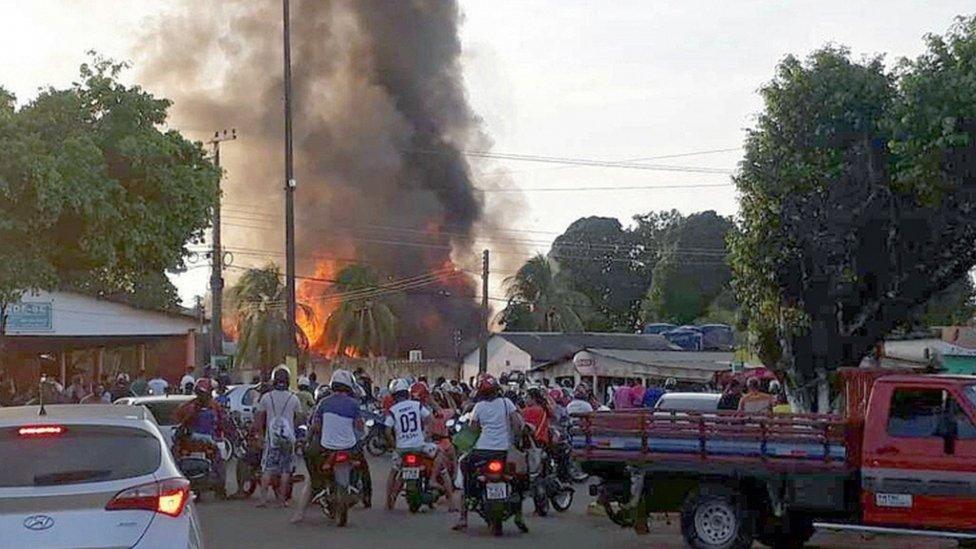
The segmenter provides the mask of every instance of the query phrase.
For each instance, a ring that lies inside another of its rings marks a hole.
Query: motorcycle
[[[330,451],[326,456],[322,464],[323,488],[314,496],[310,502],[320,506],[324,515],[335,520],[339,527],[346,526],[348,519],[348,509],[358,500],[366,496],[363,475],[363,463],[364,457],[360,452],[344,451]]]
[[[261,462],[262,458],[262,448],[250,437],[248,429],[240,426],[233,452],[237,462],[237,478],[239,494],[244,498],[250,498],[260,485],[262,474]],[[285,502],[290,501],[295,485],[305,481],[304,475],[296,472],[307,430],[307,426],[299,426],[296,435],[296,449],[297,455],[292,465],[289,486],[286,487]],[[277,493],[280,486],[280,477],[276,475],[271,478],[271,488]]]
[[[572,505],[575,491],[572,487],[565,484],[558,478],[556,460],[543,449],[537,449],[529,452],[535,452],[540,456],[534,460],[530,459],[530,490],[537,515],[547,516],[550,505],[558,512],[566,512]]]
[[[380,414],[370,411],[366,411],[369,417],[365,422],[366,431],[362,441],[362,445],[371,456],[378,457],[384,455],[392,450],[386,435],[386,427]]]
[[[230,444],[226,441],[216,441],[212,443],[192,438],[190,431],[185,426],[177,429],[173,451],[177,466],[190,483],[191,491],[195,494],[198,501],[202,499],[204,492],[211,491],[219,499],[225,499],[226,495],[222,465],[230,457],[231,451]]]
[[[411,513],[416,513],[424,504],[433,510],[436,503],[444,493],[442,489],[430,480],[433,469],[434,461],[423,454],[407,453],[402,456],[402,467],[398,473],[402,484],[402,491],[408,504],[408,508]]]
[[[515,515],[522,506],[522,498],[520,492],[515,489],[516,477],[514,472],[505,461],[496,459],[488,461],[476,473],[476,478],[479,494],[477,498],[467,498],[464,504],[469,506],[470,510],[476,511],[487,523],[492,534],[496,536],[501,536],[503,532],[503,523]]]

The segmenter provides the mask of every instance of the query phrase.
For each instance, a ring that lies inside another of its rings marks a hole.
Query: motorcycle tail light
[[[419,461],[418,456],[414,454],[408,454],[404,456],[404,463],[408,466],[413,467],[417,465]]]
[[[176,517],[180,516],[189,500],[190,484],[186,479],[178,478],[174,478],[166,480],[136,486],[119,492],[106,506],[105,510],[145,510]]]
[[[504,467],[504,463],[499,460],[493,460],[488,463],[487,468],[487,472],[494,474],[499,474],[503,472]]]
[[[334,456],[335,463],[343,463],[349,461],[350,455],[345,452],[337,452]]]

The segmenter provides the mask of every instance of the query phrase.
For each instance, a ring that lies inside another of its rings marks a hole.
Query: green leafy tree
[[[531,331],[560,332],[579,332],[584,329],[585,319],[590,307],[589,300],[586,295],[571,289],[565,278],[561,274],[556,272],[551,262],[544,256],[540,254],[527,261],[514,275],[506,279],[508,303],[506,307],[501,313],[501,323],[517,319],[519,328],[531,327]],[[506,329],[511,331],[517,327],[506,325]]]
[[[721,216],[712,211],[705,211],[680,219],[657,236],[659,257],[653,270],[652,283],[643,304],[642,315],[645,322],[670,322],[678,324],[687,324],[706,315],[714,299],[728,288],[732,273],[725,261],[726,250],[725,240],[733,225],[730,219]]]
[[[368,267],[361,265],[350,265],[340,271],[332,291],[341,302],[326,320],[324,336],[329,344],[333,345],[338,355],[355,354],[359,356],[384,356],[396,352],[396,332],[397,318],[393,311],[390,294],[377,292],[379,281],[377,275]]]
[[[199,239],[210,221],[220,172],[206,158],[201,144],[187,141],[176,131],[162,131],[170,101],[155,97],[136,86],[125,86],[117,79],[125,66],[94,56],[92,62],[81,65],[79,81],[66,89],[45,89],[33,100],[18,109],[14,96],[0,87],[0,214],[0,337],[5,327],[7,304],[18,301],[25,292],[61,288],[93,288],[104,294],[135,294],[141,282],[184,267],[185,244]]]
[[[647,288],[648,271],[645,265],[636,260],[637,248],[634,235],[623,228],[618,219],[602,217],[585,217],[572,223],[564,233],[555,239],[548,258],[558,265],[560,274],[572,290],[586,296],[592,307],[592,312],[585,320],[585,328],[591,331],[633,331],[637,324],[641,299]]]
[[[247,270],[227,292],[228,309],[234,310],[238,337],[235,363],[256,366],[265,371],[283,362],[290,350],[288,325],[285,304],[287,290],[279,268],[275,265],[269,265],[263,268]],[[297,303],[298,312],[311,322],[316,322],[314,310],[306,304]],[[301,328],[297,327],[300,350],[307,354],[309,340]]]
[[[804,62],[790,55],[778,67],[774,80],[760,90],[766,107],[746,139],[745,154],[736,181],[740,194],[741,217],[737,229],[729,239],[736,294],[760,356],[769,364],[786,372],[800,407],[826,409],[828,403],[820,397],[831,369],[855,365],[897,324],[905,322],[935,294],[959,280],[976,263],[976,220],[972,213],[976,198],[976,102],[976,21],[962,18],[945,37],[928,36],[928,51],[915,60],[902,60],[891,73],[878,58],[854,61],[846,49],[830,47],[815,52]]]

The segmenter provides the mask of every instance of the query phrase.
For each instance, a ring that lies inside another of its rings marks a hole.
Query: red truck
[[[755,539],[771,547],[802,547],[817,529],[827,529],[954,538],[967,545],[976,541],[976,376],[911,375],[875,370],[843,370],[845,415],[790,414],[784,415],[649,411],[599,412],[581,416],[573,434],[574,456],[586,471],[602,480],[590,489],[614,521],[646,533],[648,513],[680,511],[682,534],[690,547],[716,549],[751,547]]]

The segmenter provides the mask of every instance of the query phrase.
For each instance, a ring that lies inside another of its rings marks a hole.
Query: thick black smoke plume
[[[471,243],[483,213],[483,203],[472,181],[471,168],[460,150],[487,147],[487,140],[465,97],[460,63],[459,8],[455,0],[292,0],[295,158],[298,184],[296,200],[299,275],[322,276],[322,258],[340,267],[355,259],[371,265],[387,280],[414,276],[455,263],[472,269],[478,262]],[[213,130],[236,126],[241,139],[221,149],[228,175],[224,188],[225,244],[233,251],[236,266],[258,266],[273,260],[282,265],[283,106],[281,2],[273,0],[227,0],[209,3],[191,0],[152,26],[140,49],[143,81],[174,101],[175,126],[202,140]],[[476,284],[468,275],[408,291],[397,312],[400,317],[399,352],[421,347],[428,355],[453,356],[457,329],[467,341],[477,336]]]

